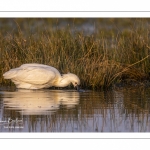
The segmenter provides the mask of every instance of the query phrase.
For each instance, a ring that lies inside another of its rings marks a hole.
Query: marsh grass
[[[81,29],[81,31],[77,31],[74,26],[74,31],[69,25],[64,28],[57,28],[47,27],[40,29],[41,26],[36,30],[33,33],[29,25],[23,26],[22,25],[25,21],[16,22],[16,27],[14,31],[8,32],[7,33],[7,29],[2,29],[6,31],[4,35],[4,31],[0,32],[0,52],[1,56],[0,63],[0,81],[1,85],[14,85],[11,81],[3,79],[2,74],[12,68],[18,67],[22,64],[27,63],[40,63],[53,66],[58,69],[62,73],[72,72],[76,74],[80,77],[81,81],[81,85],[83,88],[100,89],[108,88],[117,83],[126,82],[141,82],[145,80],[149,80],[150,60],[149,58],[150,52],[149,26],[145,26],[142,21],[137,20],[137,22],[134,21],[127,29],[125,26],[124,30],[116,29],[105,29],[97,28],[96,32],[89,35],[85,35]],[[107,26],[112,26],[111,24],[107,24]],[[149,22],[147,19],[147,25]],[[34,21],[31,19],[33,24]]]

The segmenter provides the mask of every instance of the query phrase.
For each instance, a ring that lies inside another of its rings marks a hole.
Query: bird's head
[[[80,80],[78,76],[72,73],[69,73],[67,74],[70,81],[73,85],[75,89],[76,88],[78,90],[79,90]]]
[[[63,73],[62,78],[57,86],[59,87],[63,87],[68,86],[71,82],[75,88],[79,91],[80,80],[78,76],[72,73],[66,73],[68,74],[64,74]]]
[[[75,89],[79,90],[80,80],[78,76],[74,74],[71,74],[70,72],[70,76],[72,77],[71,80],[72,78],[71,83],[73,84],[74,88],[77,88]]]

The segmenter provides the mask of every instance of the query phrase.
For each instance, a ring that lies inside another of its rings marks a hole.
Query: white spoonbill
[[[51,66],[40,64],[33,63],[31,64],[24,64],[17,68],[11,69],[5,73],[3,75],[5,79],[11,79],[15,84],[17,88],[30,89],[39,89],[53,87],[51,86],[58,87],[65,87],[72,83],[77,90],[79,90],[80,80],[77,75],[73,74],[74,73],[69,73],[61,75],[57,69]]]

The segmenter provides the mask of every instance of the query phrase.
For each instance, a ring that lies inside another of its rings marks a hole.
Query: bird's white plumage
[[[79,85],[80,84],[80,80],[79,79],[76,75],[71,73],[67,74],[64,74],[62,77],[59,72],[56,68],[49,66],[41,64],[24,64],[19,67],[14,69],[12,69],[5,73],[3,75],[5,79],[10,79],[14,82],[18,89],[19,88],[32,89],[36,89],[47,88],[53,86],[60,87],[64,87],[71,83]]]

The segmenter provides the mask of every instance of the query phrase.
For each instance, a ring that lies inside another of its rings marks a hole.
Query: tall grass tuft
[[[59,27],[54,29],[52,26],[48,27],[41,30],[39,28],[33,32],[29,30],[31,30],[27,24],[24,28],[18,22],[15,30],[10,32],[0,32],[0,53],[1,57],[0,62],[0,81],[1,85],[10,85],[14,84],[11,81],[3,79],[2,74],[12,68],[18,67],[22,64],[27,63],[40,63],[53,66],[58,69],[61,73],[65,73],[70,72],[77,74],[81,80],[81,85],[83,88],[100,89],[108,88],[117,83],[134,81],[141,82],[149,79],[150,65],[150,61],[149,57],[150,53],[150,45],[149,47],[150,40],[149,35],[150,33],[149,26],[145,27],[141,22],[139,26],[134,27],[135,23],[132,26],[126,30],[126,27],[123,31],[111,29],[110,32],[97,28],[97,31],[89,35],[85,35],[82,30],[80,31],[67,26],[63,29]]]

